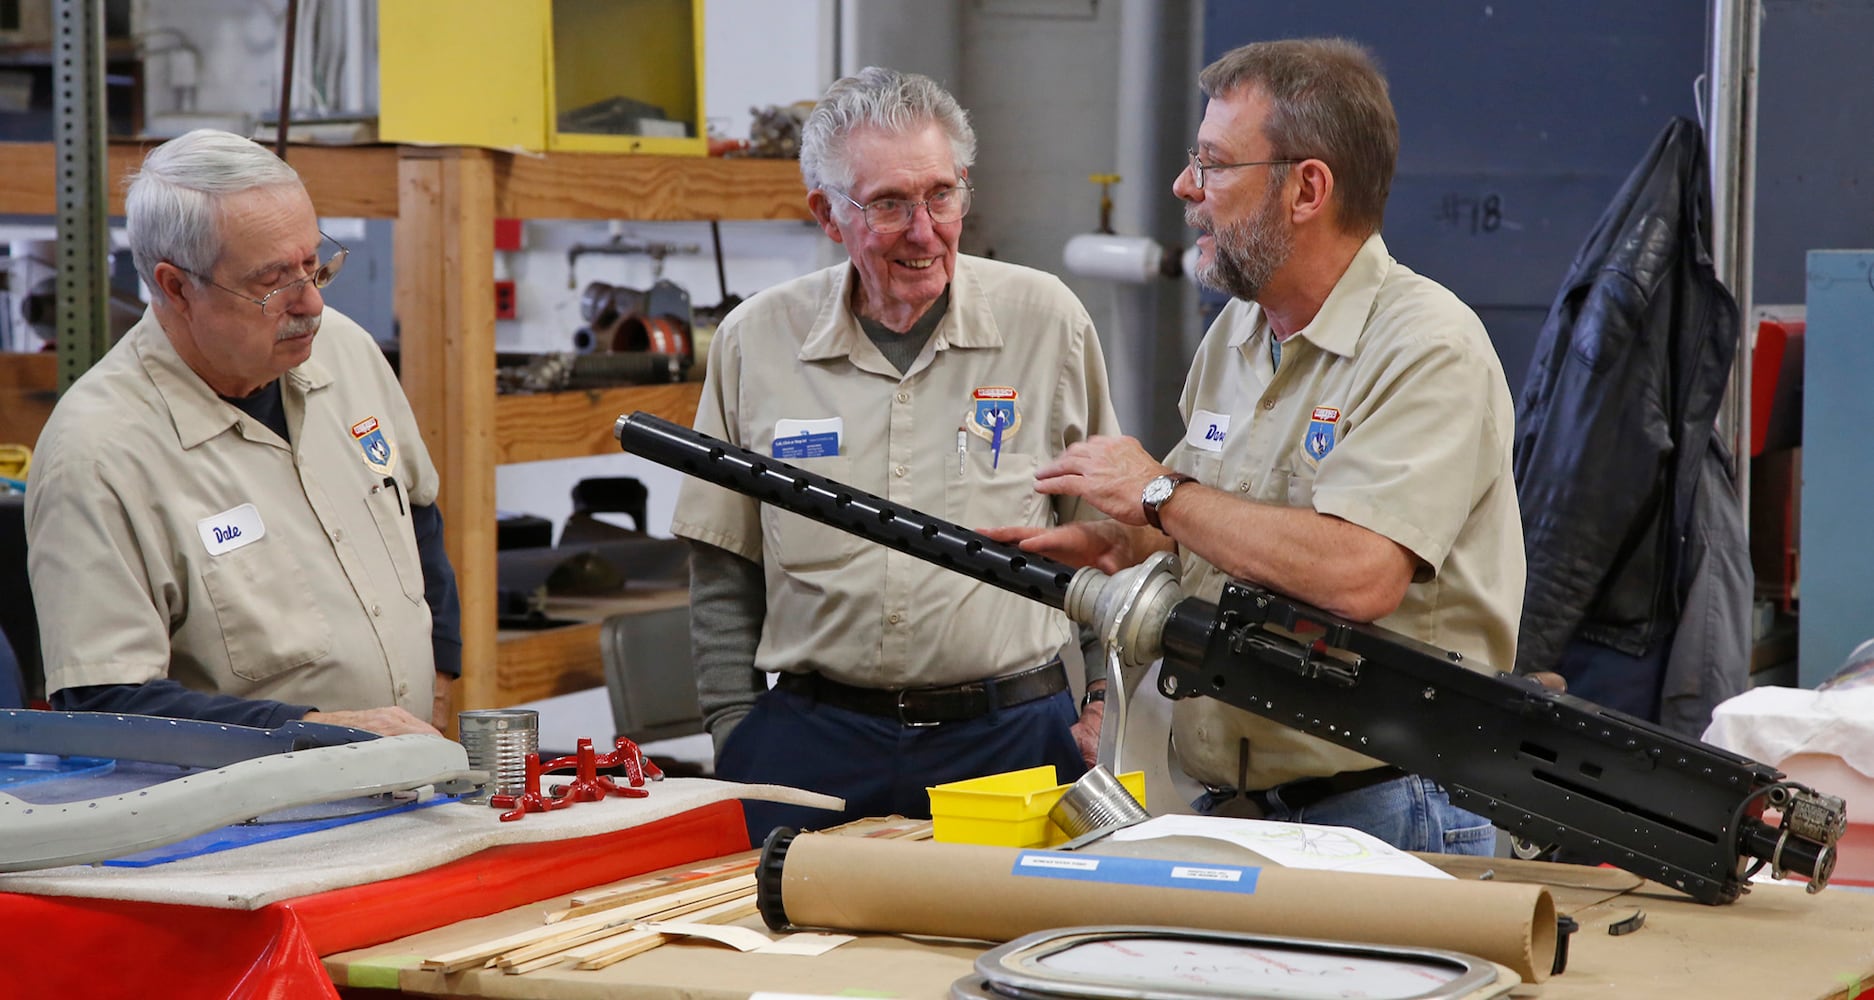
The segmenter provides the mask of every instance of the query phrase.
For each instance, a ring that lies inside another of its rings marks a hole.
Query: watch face
[[[1161,503],[1168,499],[1176,485],[1176,481],[1166,476],[1159,476],[1149,482],[1144,491],[1145,502],[1156,504]]]

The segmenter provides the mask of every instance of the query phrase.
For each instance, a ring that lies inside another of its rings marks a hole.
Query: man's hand
[[[1081,497],[1115,520],[1127,525],[1145,527],[1142,505],[1143,488],[1151,479],[1172,471],[1151,457],[1135,438],[1100,435],[1075,443],[1036,472],[1036,489],[1038,493]]]
[[[387,736],[418,734],[442,736],[439,730],[402,708],[394,706],[359,710],[324,712],[317,711],[309,712],[303,717],[304,721],[355,728]]]
[[[1101,729],[1105,704],[1104,700],[1088,702],[1082,711],[1079,720],[1072,726],[1070,731],[1087,767],[1091,768],[1097,763]]]
[[[995,541],[1017,544],[1022,550],[1051,558],[1077,568],[1091,566],[1109,574],[1116,573],[1143,560],[1153,550],[1137,543],[1134,530],[1111,519],[1072,523],[1053,528],[1018,526],[983,529],[979,532]],[[1170,547],[1168,538],[1164,547]]]
[[[1559,694],[1566,692],[1567,684],[1564,676],[1554,672],[1542,671],[1529,673],[1525,676],[1535,681],[1548,691]]]
[[[433,727],[440,731],[446,732],[453,715],[453,684],[456,679],[449,675],[438,672],[435,676],[431,723]]]

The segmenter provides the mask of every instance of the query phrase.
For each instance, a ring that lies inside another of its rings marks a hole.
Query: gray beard
[[[1195,277],[1201,284],[1243,300],[1254,301],[1292,253],[1294,243],[1291,229],[1281,224],[1275,195],[1280,189],[1273,189],[1255,216],[1212,231],[1213,249],[1211,262],[1198,268]],[[1194,224],[1193,209],[1187,209],[1187,224]]]

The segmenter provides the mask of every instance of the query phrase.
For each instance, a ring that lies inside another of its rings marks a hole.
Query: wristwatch
[[[1170,500],[1178,486],[1184,483],[1195,481],[1194,477],[1181,473],[1173,472],[1158,476],[1148,481],[1143,490],[1141,501],[1144,520],[1154,529],[1163,531],[1159,513],[1163,505]]]

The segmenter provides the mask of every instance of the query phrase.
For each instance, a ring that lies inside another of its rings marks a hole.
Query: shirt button
[[[910,399],[910,394],[905,391],[899,391],[896,395],[896,400],[900,403],[907,403]]]
[[[397,694],[399,698],[407,696],[409,691],[409,688],[407,684],[400,683],[397,688]]]
[[[382,611],[380,604],[373,604],[371,611],[374,617],[381,617]]]
[[[1262,403],[1262,407],[1265,411],[1274,409],[1275,401],[1272,399],[1265,399]]]
[[[1239,482],[1239,492],[1247,494],[1247,493],[1251,492],[1251,484],[1247,481]]]
[[[344,535],[342,528],[340,529],[335,529],[332,534],[332,538],[334,542],[342,542]]]
[[[901,478],[907,475],[908,470],[906,466],[902,465],[898,465],[894,471],[896,476]]]
[[[897,625],[902,621],[902,615],[897,612],[893,612],[888,615],[888,621],[890,624]]]

